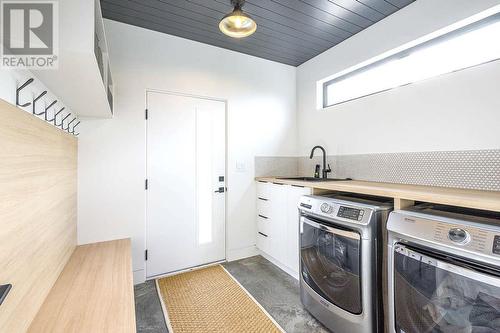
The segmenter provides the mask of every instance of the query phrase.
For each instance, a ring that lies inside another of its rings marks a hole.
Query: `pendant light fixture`
[[[228,36],[235,38],[241,38],[246,37],[252,35],[256,31],[257,25],[255,21],[248,15],[242,11],[242,7],[245,1],[243,0],[231,0],[231,4],[234,6],[234,10],[230,13],[223,17],[219,24],[219,28],[222,32]]]

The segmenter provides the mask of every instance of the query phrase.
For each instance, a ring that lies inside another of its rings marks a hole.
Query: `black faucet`
[[[315,150],[320,148],[323,154],[323,163],[322,178],[325,179],[327,178],[329,172],[331,172],[331,169],[329,163],[327,168],[326,157],[326,153],[325,149],[321,146],[316,146],[312,148],[310,155],[310,159],[312,159],[314,155]]]

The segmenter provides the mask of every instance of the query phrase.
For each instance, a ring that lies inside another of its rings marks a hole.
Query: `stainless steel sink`
[[[353,180],[350,178],[341,179],[333,178],[329,178],[323,179],[325,178],[306,177],[277,177],[277,179],[285,180],[289,180],[308,181],[314,182],[333,181],[342,181]]]

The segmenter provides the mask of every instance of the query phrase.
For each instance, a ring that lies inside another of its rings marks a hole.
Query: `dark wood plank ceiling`
[[[416,0],[247,0],[243,8],[257,23],[258,27],[255,35],[242,39],[229,38],[219,31],[218,24],[221,18],[232,10],[229,0],[101,0],[102,11],[105,18],[189,39],[286,64],[297,66],[339,43]]]

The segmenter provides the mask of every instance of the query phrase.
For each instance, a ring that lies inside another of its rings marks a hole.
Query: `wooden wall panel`
[[[76,245],[77,195],[77,139],[20,109],[0,99],[0,284],[12,283],[12,289],[4,302],[0,307],[0,332],[25,332],[29,326],[74,250]]]

